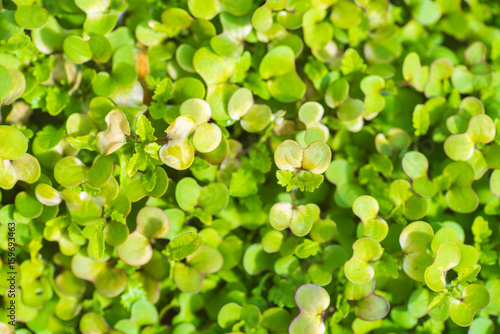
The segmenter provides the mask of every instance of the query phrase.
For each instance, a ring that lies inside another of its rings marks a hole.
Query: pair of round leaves
[[[95,93],[99,96],[109,96],[113,94],[118,86],[122,85],[126,86],[131,85],[137,80],[137,74],[136,70],[134,66],[126,62],[121,61],[113,66],[111,75],[107,72],[99,72],[92,83],[92,88]]]
[[[116,248],[119,258],[129,265],[140,266],[147,264],[151,259],[153,255],[153,251],[149,239],[156,239],[166,237],[170,230],[170,222],[165,212],[157,207],[145,206],[137,213],[137,227],[135,231],[127,236],[127,232],[123,228],[121,235],[117,235],[115,242],[119,244]]]
[[[456,244],[460,252],[460,262],[452,268],[457,272],[461,272],[473,267],[477,264],[479,257],[478,251],[471,245],[463,245],[464,237],[462,226],[454,222],[447,222],[446,225],[441,227],[436,233],[430,245],[432,252],[436,253],[441,245],[446,242],[452,242]]]
[[[107,128],[105,131],[98,133],[97,140],[100,151],[103,154],[108,155],[114,152],[123,146],[126,142],[126,136],[130,136],[130,126],[128,121],[125,115],[122,111],[118,109],[114,109],[106,115],[105,120],[107,124]]]
[[[22,132],[15,128],[11,126],[4,125],[0,125],[0,160],[8,159],[9,160],[16,160],[22,157],[26,153],[28,146],[28,140]]]
[[[212,114],[210,105],[202,99],[198,98],[192,98],[183,102],[180,106],[179,112],[181,116],[190,116],[195,119],[196,125],[193,136],[193,144],[196,150],[201,153],[208,153],[213,151],[220,145],[222,138],[222,132],[218,125],[214,123],[209,123]]]
[[[446,119],[446,125],[449,131],[453,134],[458,134],[465,133],[469,127],[470,122],[471,118],[477,115],[485,115],[485,109],[482,103],[478,98],[471,96],[467,96],[461,101],[458,112],[454,115],[451,116]]]
[[[74,190],[68,188],[61,191],[56,190],[48,184],[44,183],[39,183],[35,189],[35,195],[38,201],[44,205],[51,206],[55,206],[60,204],[64,200],[68,209],[71,211],[76,211],[80,209],[82,204],[81,198],[79,196]]]
[[[400,206],[405,218],[409,220],[418,220],[423,218],[427,213],[429,206],[429,200],[426,198],[414,193],[411,189],[411,184],[407,181],[402,179],[398,179],[391,183],[389,190],[389,199],[396,207]]]
[[[383,218],[378,217],[379,205],[376,199],[370,196],[364,195],[357,198],[354,202],[352,207],[354,214],[362,220],[363,224],[363,235],[364,237],[373,239],[379,242],[385,239],[388,233],[389,229],[387,222]]]
[[[404,255],[403,265],[403,269],[408,276],[414,280],[422,282],[425,280],[424,275],[427,267],[431,265],[433,260],[427,253],[427,248],[434,236],[434,232],[432,228],[428,223],[422,221],[419,221],[408,224],[403,230],[400,235],[399,241]]]
[[[120,185],[120,194],[126,196],[129,201],[133,203],[138,201],[142,198],[146,196],[156,197],[158,198],[164,195],[168,187],[169,181],[168,176],[163,167],[157,166],[155,170],[156,182],[152,190],[145,188],[144,182],[145,174],[141,172],[136,172],[132,177],[128,177],[124,179]]]
[[[249,16],[237,17],[227,13],[220,13],[220,19],[223,29],[223,33],[212,37],[210,40],[210,45],[215,52],[224,57],[232,57],[232,58],[240,56],[244,50],[244,42],[252,30],[251,21]]]
[[[174,264],[173,273],[175,283],[182,292],[194,294],[201,290],[203,283],[204,276],[207,274],[216,272],[222,268],[223,264],[223,257],[219,251],[216,248],[203,244],[191,255],[186,258],[186,263],[181,262],[177,262]]]
[[[402,160],[402,165],[405,172],[412,180],[412,186],[414,191],[421,196],[426,197],[431,197],[437,194],[439,188],[437,184],[427,178],[427,173],[429,165],[427,157],[421,153],[413,151],[405,154]]]
[[[446,273],[460,262],[461,255],[460,250],[457,245],[453,242],[445,242],[439,246],[436,252],[434,262],[430,266],[426,268],[424,275],[427,286],[432,290],[437,292],[441,291],[446,288]]]
[[[267,80],[267,86],[271,96],[280,102],[288,103],[296,101],[302,98],[306,91],[306,86],[295,71],[295,55],[292,49],[287,46],[277,46],[269,51],[263,58],[259,67],[259,72],[262,79]]]
[[[236,121],[240,120],[240,124],[243,129],[248,132],[253,133],[259,132],[266,128],[270,122],[272,117],[272,112],[269,105],[255,104],[252,92],[246,88],[240,88],[234,92],[228,102],[228,113],[231,118]]]
[[[128,277],[123,269],[115,268],[111,268],[106,265],[106,262],[97,262],[86,256],[82,250],[81,252],[76,253],[71,260],[71,270],[74,275],[75,276],[80,279],[92,282],[95,286],[98,293],[105,297],[111,298],[117,296],[123,292],[128,281]]]
[[[451,186],[447,191],[445,197],[449,208],[456,212],[463,213],[469,213],[474,211],[479,204],[479,199],[472,186],[474,179],[474,170],[469,163],[462,161],[457,161],[449,164],[444,168],[443,173],[451,176]]]
[[[110,156],[98,155],[89,169],[80,159],[71,156],[65,157],[58,161],[54,167],[54,179],[61,185],[67,187],[74,187],[86,181],[95,187],[102,187],[111,179],[114,168],[113,160]]]
[[[382,133],[378,133],[375,138],[375,146],[378,152],[386,155],[390,156],[394,150],[402,150],[407,148],[411,143],[410,137],[408,133],[402,129],[398,128],[392,128],[387,134],[387,136]]]
[[[424,89],[424,93],[427,98],[442,96],[445,94],[443,86],[443,82],[447,79],[451,77],[453,73],[454,67],[453,63],[449,60],[445,58],[440,58],[433,61],[430,67],[429,77]]]
[[[223,183],[212,183],[204,187],[199,186],[196,180],[190,177],[185,177],[178,182],[175,189],[175,197],[178,204],[183,211],[191,212],[198,208],[211,215],[215,214],[223,210],[226,206],[229,200],[229,190]]]
[[[353,167],[347,160],[341,159],[337,159],[332,161],[325,173],[327,180],[336,185],[334,197],[336,203],[343,208],[351,208],[356,198],[364,194],[365,191],[359,186],[356,180]]]
[[[304,149],[296,142],[292,140],[285,140],[277,146],[274,156],[275,163],[280,170],[287,171],[293,171],[297,169],[302,169],[317,174],[321,174],[326,171],[330,164],[332,155],[331,149],[326,143],[317,141],[311,144]]]
[[[362,78],[360,85],[361,89],[365,95],[364,102],[364,107],[363,116],[365,120],[370,120],[376,117],[385,107],[386,101],[384,97],[380,92],[385,88],[385,81],[382,77],[375,75],[370,75]]]
[[[374,279],[364,284],[355,284],[349,281],[346,283],[344,293],[347,300],[351,300],[355,302],[355,313],[357,317],[365,321],[375,321],[384,318],[390,310],[390,305],[387,299],[375,293],[375,279]]]
[[[295,302],[300,311],[299,315],[292,320],[289,327],[289,334],[301,334],[305,333],[312,334],[325,334],[326,328],[323,322],[323,316],[324,312],[328,307],[330,303],[330,297],[327,291],[323,288],[315,284],[305,284],[298,288],[295,294]]]
[[[78,64],[84,63],[92,59],[94,59],[102,63],[106,63],[112,56],[112,47],[108,39],[104,35],[94,34],[87,40],[85,40],[80,37],[72,35],[67,37],[64,41],[63,48],[65,55],[72,61]]]
[[[466,286],[462,292],[461,299],[455,299],[450,302],[449,311],[450,318],[459,326],[466,327],[471,325],[475,314],[477,311],[486,307],[490,304],[491,298],[490,294],[484,286],[477,284],[471,284]]]
[[[289,227],[293,234],[300,237],[308,234],[311,230],[318,214],[319,208],[314,204],[300,205],[295,208],[290,203],[284,202],[281,202],[274,204],[270,211],[269,216],[270,224],[277,230],[283,230]]]
[[[372,280],[374,277],[375,272],[373,266],[369,263],[381,259],[384,250],[378,241],[370,238],[360,238],[353,245],[353,255],[350,260],[345,263],[344,268],[345,275],[353,284],[364,284]]]
[[[450,136],[445,140],[444,147],[445,152],[452,160],[459,161],[465,161],[469,159],[473,156],[475,145],[477,143],[488,144],[495,138],[496,131],[495,130],[495,125],[492,119],[487,114],[479,114],[474,116],[470,119],[467,131],[461,134],[454,134]]]
[[[316,284],[321,286],[325,286],[331,283],[332,279],[332,274],[335,269],[345,264],[345,262],[349,260],[349,254],[342,246],[338,245],[331,245],[324,248],[321,260],[317,263],[312,263],[308,270],[308,274],[311,278],[311,281]]]
[[[364,123],[363,119],[363,115],[365,111],[365,107],[363,101],[357,99],[353,99],[348,96],[337,109],[337,117],[341,120],[348,131],[353,132],[359,132],[362,128]]]
[[[418,53],[412,52],[406,56],[404,61],[402,70],[403,74],[403,78],[413,86],[417,90],[421,92],[424,90],[426,84],[429,77],[429,66],[421,66],[421,62]]]
[[[181,116],[177,117],[171,125],[166,129],[167,137],[167,142],[160,150],[160,159],[167,165],[175,169],[182,170],[189,168],[194,160],[194,148],[203,153],[207,153],[212,152],[217,149],[223,140],[221,130],[215,123],[208,123],[211,114],[209,104],[203,100],[197,98],[193,98],[184,102],[181,106],[180,110]],[[189,144],[188,137],[194,132],[193,141],[193,145]]]
[[[306,128],[306,132],[304,138],[305,144],[309,145],[316,141],[326,142],[330,135],[328,127],[322,123],[322,118],[324,113],[324,109],[322,105],[316,102],[305,102],[300,108],[298,114],[300,121],[305,124]]]
[[[37,159],[30,154],[26,153],[16,160],[10,160],[6,159],[0,162],[0,188],[8,190],[13,188],[19,180],[31,184],[35,183],[40,178],[41,172],[41,168]]]
[[[241,306],[233,302],[226,304],[220,309],[217,317],[217,321],[220,327],[225,329],[229,328],[236,323],[242,319],[247,327],[251,328],[256,328],[260,324],[262,319],[262,315],[258,307],[254,305],[250,304],[243,306]]]

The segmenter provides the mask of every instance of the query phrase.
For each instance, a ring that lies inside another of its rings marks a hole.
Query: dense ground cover
[[[269,0],[265,3],[248,0],[2,0],[0,15],[0,294],[2,298],[0,333],[11,333],[15,317],[17,333],[119,333],[134,334],[251,333],[255,334],[388,333],[497,333],[500,329],[500,230],[500,5],[497,1],[457,0]]]

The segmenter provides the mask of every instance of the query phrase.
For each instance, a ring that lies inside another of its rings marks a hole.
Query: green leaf
[[[156,166],[150,163],[149,164],[146,168],[144,175],[141,181],[144,188],[147,192],[152,192],[156,185],[157,179],[156,170]]]
[[[163,252],[172,260],[179,261],[192,254],[203,244],[202,238],[197,234],[193,232],[187,232],[175,238],[168,244],[166,250]]]
[[[157,139],[154,135],[154,130],[155,130],[152,126],[150,122],[144,115],[140,115],[137,121],[136,127],[137,126],[136,134],[140,137],[139,141],[141,142],[148,141],[154,141]]]
[[[319,187],[322,183],[324,178],[323,175],[312,173],[313,172],[301,171],[297,178],[297,182],[299,187],[301,191],[305,191],[312,192]]]
[[[46,102],[46,106],[49,114],[53,116],[57,115],[63,111],[66,107],[69,102],[69,96],[67,92],[60,89],[56,87],[47,90]]]
[[[277,170],[276,175],[278,182],[278,184],[284,187],[286,187],[286,191],[290,191],[297,187],[298,185],[294,175],[291,171],[278,171]]]
[[[359,72],[365,72],[367,67],[363,60],[355,49],[350,48],[345,51],[342,59],[340,69],[343,74],[346,75]]]
[[[463,271],[459,272],[459,274],[457,278],[453,281],[452,280],[452,285],[455,286],[465,282],[470,282],[475,281],[481,269],[481,266],[476,264],[476,265],[469,267],[468,267]]]
[[[415,130],[415,135],[417,136],[421,136],[426,135],[430,125],[430,119],[429,112],[425,105],[417,105],[414,110],[413,115],[413,126]]]
[[[62,127],[58,129],[52,125],[46,125],[41,131],[37,132],[36,137],[37,142],[40,147],[45,150],[49,150],[53,148],[58,145],[63,138],[65,134],[65,129],[66,128]]]
[[[251,147],[249,152],[250,164],[257,169],[263,173],[267,173],[270,171],[272,164],[272,160],[267,144],[263,143],[264,142],[260,142]]]
[[[103,259],[105,250],[104,233],[102,228],[101,227],[97,227],[96,231],[93,233],[91,242],[92,246],[92,253],[94,258],[99,261]]]
[[[242,159],[242,167],[237,170],[238,171],[232,173],[231,178],[229,189],[230,196],[240,197],[244,197],[252,195],[257,194],[259,188],[259,184],[265,183],[265,178],[264,174],[257,169],[252,168],[251,162],[246,159]]]
[[[303,259],[310,258],[308,257],[314,256],[320,252],[321,251],[321,247],[319,242],[313,241],[309,239],[304,239],[304,241],[300,244],[299,244],[295,250],[295,253],[298,258]]]
[[[448,305],[449,301],[448,291],[446,290],[442,292],[441,292],[437,295],[434,298],[430,304],[428,305],[427,310],[430,311],[444,308]]]
[[[474,221],[472,225],[472,232],[474,236],[474,240],[477,244],[478,243],[488,242],[490,237],[491,236],[493,232],[492,231],[489,227],[488,221],[483,218],[484,217],[478,216],[474,219]]]
[[[172,82],[169,78],[165,78],[160,81],[157,85],[154,92],[153,99],[158,102],[162,102],[165,103],[172,98],[173,88]]]

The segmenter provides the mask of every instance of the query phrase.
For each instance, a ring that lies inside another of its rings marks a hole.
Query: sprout
[[[451,301],[449,308],[450,318],[458,325],[464,327],[468,326],[472,323],[474,315],[477,311],[486,307],[489,305],[491,299],[488,290],[484,286],[477,284],[472,284],[465,287],[462,293],[462,298]]]
[[[356,315],[361,319],[367,321],[375,321],[384,318],[388,313],[391,308],[387,299],[375,293],[375,281],[374,279],[364,284],[354,284],[350,282],[347,283],[344,293],[346,299],[354,301],[356,306],[355,311]]]
[[[457,245],[452,242],[445,242],[439,246],[436,252],[434,263],[427,268],[424,275],[426,284],[432,290],[438,292],[442,290],[446,287],[446,282],[445,278],[447,271],[456,266],[460,261],[461,254],[459,249]]]
[[[275,152],[275,156],[274,157],[276,164],[280,170],[289,171],[293,171],[297,169],[302,169],[317,174],[321,174],[326,171],[331,160],[331,150],[324,142],[315,142],[309,145],[307,148],[303,149],[294,141],[290,140],[286,140],[278,146]]]
[[[379,206],[377,201],[373,197],[369,196],[360,196],[354,201],[353,206],[353,212],[362,220],[363,224],[363,233],[364,237],[371,238],[379,242],[380,242],[386,238],[389,229],[387,223],[384,219],[378,217]]]
[[[369,238],[363,238],[357,240],[353,245],[353,255],[350,260],[345,263],[344,269],[345,275],[348,279],[350,281],[356,284],[364,284],[373,279],[375,271],[370,262],[372,262],[380,259],[384,250],[377,241]]]
[[[98,138],[99,148],[102,154],[108,155],[112,153],[122,147],[126,142],[126,136],[130,135],[130,127],[128,122],[124,114],[121,110],[115,109],[108,114],[105,119],[108,126],[106,131],[101,132],[98,134]]]
[[[428,224],[422,221],[418,221],[410,224],[404,228],[400,235],[399,241],[404,255],[403,269],[408,276],[414,280],[424,282],[424,272],[428,266],[432,264],[432,258],[428,255],[426,250],[430,242],[432,241],[434,234],[432,227]]]
[[[299,315],[291,321],[289,328],[289,333],[295,334],[307,332],[317,334],[324,334],[326,329],[323,320],[323,316],[324,312],[328,307],[330,303],[330,297],[324,288],[314,284],[305,284],[298,288],[295,294],[295,302],[300,311]]]
[[[312,206],[314,205],[301,205],[295,208],[290,204],[285,202],[281,202],[273,205],[269,213],[269,220],[274,229],[281,230],[289,227],[293,234],[300,236],[305,236],[311,231],[314,221],[314,212]]]
[[[422,153],[416,152],[408,152],[403,158],[402,162],[403,168],[408,176],[412,179],[413,187],[416,193],[424,197],[431,197],[435,195],[439,190],[437,184],[429,180],[427,176],[428,165],[428,161],[426,157]]]

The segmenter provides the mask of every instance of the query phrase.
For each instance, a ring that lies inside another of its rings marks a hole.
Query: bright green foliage
[[[347,261],[344,267],[345,275],[352,283],[359,284],[364,284],[372,280],[375,272],[371,262],[376,261],[380,259],[384,251],[380,244],[376,240],[368,238],[360,238],[353,245],[353,255],[351,259]]]
[[[328,307],[330,303],[330,297],[325,289],[315,284],[306,284],[297,289],[295,296],[295,301],[301,313],[290,323],[289,333],[293,334],[297,334],[306,332],[316,334],[321,334],[325,333],[325,326],[323,323],[323,313]]]
[[[375,321],[384,318],[388,313],[390,308],[389,303],[385,297],[375,294],[375,280],[372,280],[364,284],[354,284],[350,282],[347,283],[344,293],[345,298],[355,302],[355,314],[361,319],[367,321]]]
[[[446,287],[446,274],[450,269],[454,267],[460,262],[460,258],[461,254],[458,246],[451,242],[445,242],[439,246],[436,252],[435,259],[433,264],[426,268],[424,276],[426,284],[428,285],[431,290],[438,292],[442,290]]]
[[[464,288],[462,295],[460,300],[455,300],[450,303],[449,311],[451,319],[460,326],[469,326],[472,322],[475,313],[479,310],[486,307],[490,302],[490,295],[488,291],[484,286],[477,284],[471,284]]]
[[[361,196],[356,199],[353,204],[353,212],[362,220],[363,224],[363,237],[371,238],[379,242],[381,242],[387,235],[388,231],[388,227],[387,222],[383,219],[378,217],[379,205],[377,201],[372,197],[364,195],[366,196]]]
[[[500,38],[498,1],[408,0],[197,0],[175,1],[105,0],[2,0],[0,8],[0,283],[3,306],[11,304],[9,277],[16,271],[16,333],[212,334],[361,333],[495,333],[500,313],[499,249],[500,179]],[[1,309],[0,333],[12,333],[9,314]],[[15,225],[15,250],[12,245],[12,229]],[[6,263],[15,254],[16,265]]]
[[[434,236],[433,228],[428,224],[419,220],[410,224],[404,228],[400,235],[399,240],[402,249],[404,253],[404,257],[403,268],[406,274],[411,278],[418,281],[424,281],[424,272],[428,266],[432,264],[432,259],[427,252],[427,248]]]

